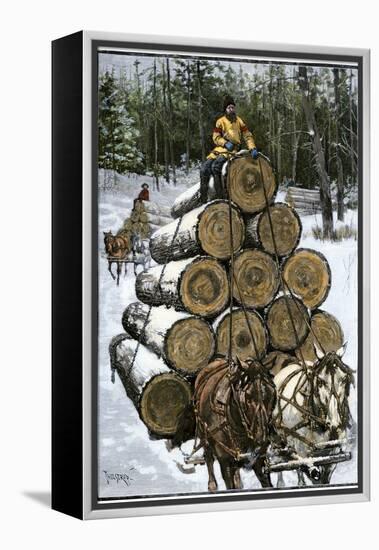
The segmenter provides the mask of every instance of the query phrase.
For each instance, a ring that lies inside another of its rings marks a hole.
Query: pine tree
[[[137,147],[137,142],[139,135],[134,119],[129,115],[127,107],[127,92],[121,88],[115,78],[114,73],[107,72],[100,78],[99,93],[99,167],[108,170],[112,170],[114,174],[117,173],[123,174],[129,171],[137,172],[141,170],[143,158]]]

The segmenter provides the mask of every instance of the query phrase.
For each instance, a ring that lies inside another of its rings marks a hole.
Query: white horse
[[[318,453],[324,456],[339,451],[338,441],[345,440],[351,417],[348,400],[351,386],[354,382],[354,377],[352,369],[343,363],[342,358],[346,348],[346,343],[338,351],[324,353],[315,345],[317,359],[315,363],[306,361],[305,367],[302,363],[290,363],[277,373],[274,380],[277,390],[277,403],[274,413],[274,422],[279,436],[286,444],[286,452],[289,460],[308,458]],[[315,467],[310,464],[298,469],[299,485],[305,485],[303,472],[316,484],[329,484],[336,465],[332,464]],[[279,487],[283,484],[283,477],[279,473],[278,482]]]

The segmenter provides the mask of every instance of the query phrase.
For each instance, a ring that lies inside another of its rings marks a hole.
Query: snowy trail
[[[132,198],[136,193],[136,179],[125,179],[123,191],[128,195],[101,192],[99,203],[99,278],[100,290],[99,317],[99,422],[98,426],[99,446],[98,470],[99,474],[99,498],[143,495],[206,492],[208,479],[205,466],[197,466],[195,474],[184,474],[180,472],[175,462],[183,463],[183,458],[179,449],[168,453],[164,440],[151,440],[132,403],[126,396],[125,391],[118,377],[112,385],[108,351],[109,342],[113,336],[123,332],[121,321],[123,311],[129,303],[136,301],[133,268],[129,266],[127,277],[121,279],[119,288],[108,273],[103,251],[103,231],[111,229],[116,232],[130,212],[132,205]],[[352,239],[338,243],[317,242],[311,235],[311,226],[315,224],[315,216],[302,217],[303,235],[299,246],[317,249],[324,254],[329,261],[332,273],[332,288],[322,308],[336,316],[341,322],[348,345],[345,360],[354,370],[357,366],[357,243]],[[350,483],[356,481],[356,460],[338,466],[333,478],[334,483]],[[186,188],[182,184],[175,187],[167,187],[159,194],[152,191],[151,199],[169,206],[176,196]],[[242,479],[245,489],[261,488],[253,473],[242,471]],[[285,473],[286,486],[296,485],[297,476],[293,473]],[[109,479],[106,474],[128,474],[131,478],[125,481]],[[225,489],[217,463],[215,465],[220,491]],[[354,393],[351,401],[354,418],[356,415]],[[182,448],[188,453],[192,445],[190,441]],[[146,178],[141,178],[137,183],[137,190],[139,185]],[[355,217],[355,213],[348,212],[348,216]],[[272,475],[274,484],[277,478]]]

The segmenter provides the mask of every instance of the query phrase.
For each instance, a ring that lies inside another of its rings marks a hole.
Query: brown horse
[[[120,259],[124,259],[130,250],[130,241],[128,237],[127,233],[121,233],[113,236],[112,230],[108,232],[104,232],[104,240],[105,250],[108,256],[113,258]]]
[[[276,403],[276,391],[271,374],[259,361],[249,360],[242,362],[238,360],[230,365],[225,359],[217,359],[201,371],[196,379],[194,398],[197,434],[204,449],[204,456],[209,474],[208,491],[218,490],[213,465],[215,458],[220,463],[221,471],[227,489],[242,489],[239,468],[244,465],[252,468],[263,487],[272,487],[269,474],[265,472],[266,451],[270,443],[271,425],[272,414]]]

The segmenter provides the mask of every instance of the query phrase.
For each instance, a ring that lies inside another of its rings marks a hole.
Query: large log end
[[[267,313],[267,327],[269,331],[271,344],[274,349],[284,351],[288,351],[293,350],[298,347],[303,343],[309,332],[310,318],[307,310],[303,303],[297,299],[293,299],[288,296],[279,296],[269,307]]]
[[[283,278],[293,293],[301,299],[306,307],[310,309],[318,308],[325,300],[329,292],[331,285],[331,271],[328,263],[326,259],[319,251],[303,248],[294,252],[286,261],[283,267]]]
[[[189,404],[192,398],[192,390],[190,384],[176,373],[164,373],[156,376],[147,383],[144,389],[140,400],[139,409],[141,418],[150,431],[157,436],[166,437],[173,437],[176,433],[180,416]]]

